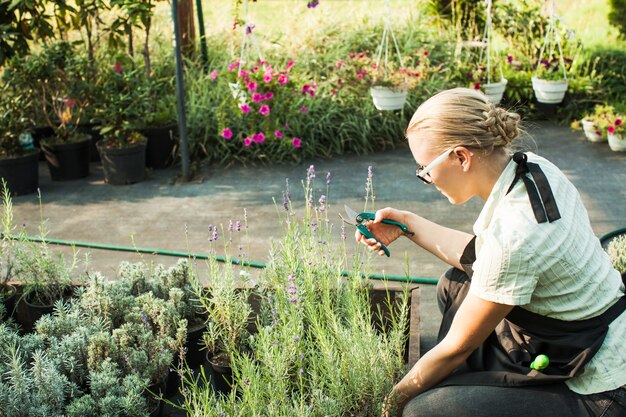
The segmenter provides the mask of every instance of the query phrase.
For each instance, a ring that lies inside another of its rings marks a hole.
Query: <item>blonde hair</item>
[[[511,142],[521,136],[520,121],[520,116],[490,103],[485,95],[479,91],[467,88],[456,88],[440,92],[423,103],[415,112],[406,130],[406,136],[417,134],[421,137],[431,139],[433,149],[441,151],[458,146],[469,146],[481,149],[488,155],[492,153],[496,148],[502,148],[506,153],[510,151]]]

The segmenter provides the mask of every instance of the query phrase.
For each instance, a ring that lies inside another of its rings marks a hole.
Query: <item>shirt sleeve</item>
[[[527,246],[522,242],[506,236],[497,236],[487,233],[482,238],[482,243],[473,266],[474,271],[470,287],[470,291],[475,295],[488,301],[510,305],[524,305],[529,303],[537,284],[538,272],[532,258],[528,253]]]

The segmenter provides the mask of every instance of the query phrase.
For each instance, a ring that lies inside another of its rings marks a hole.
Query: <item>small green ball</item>
[[[542,354],[537,356],[530,366],[533,369],[537,370],[541,370],[547,368],[549,364],[549,358],[545,355]]]

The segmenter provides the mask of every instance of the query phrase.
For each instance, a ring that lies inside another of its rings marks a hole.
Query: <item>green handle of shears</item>
[[[384,219],[383,218],[382,223],[398,226],[404,233],[411,235],[414,233],[410,231],[407,226],[400,222],[388,219]],[[360,219],[361,222],[367,220],[374,220],[375,218],[375,213],[371,212],[363,212],[358,215],[356,219]]]
[[[364,224],[359,224],[356,226],[359,231],[365,238],[369,239],[373,238],[374,239],[378,242],[380,243],[367,228]],[[384,251],[385,255],[390,258],[390,253],[387,247],[381,243],[381,247],[380,249]]]

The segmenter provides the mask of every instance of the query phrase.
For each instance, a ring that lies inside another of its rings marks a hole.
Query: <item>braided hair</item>
[[[417,136],[430,139],[434,150],[443,151],[452,147],[461,146],[475,147],[489,154],[498,148],[510,154],[511,143],[521,136],[520,118],[518,114],[496,106],[491,103],[484,94],[476,90],[465,88],[456,88],[440,92],[423,103],[417,110],[413,116],[406,131],[406,136]]]

